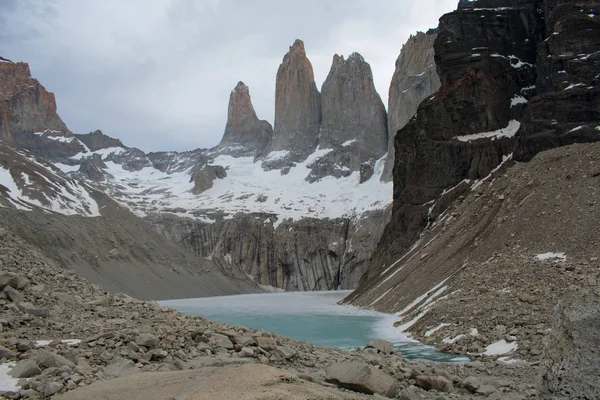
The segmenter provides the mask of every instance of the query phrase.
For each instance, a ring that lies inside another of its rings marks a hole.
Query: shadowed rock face
[[[265,155],[272,151],[291,151],[287,159],[291,162],[303,160],[316,149],[321,122],[321,96],[316,86],[312,66],[306,55],[304,44],[301,40],[296,40],[290,48],[278,70],[276,82],[274,135]]]
[[[322,130],[319,142],[321,148],[329,148],[341,146],[343,143],[354,140],[359,143],[360,153],[356,155],[364,161],[372,157],[377,158],[381,157],[386,151],[387,130],[386,125],[386,110],[374,87],[372,71],[369,65],[359,53],[353,53],[346,61],[343,56],[335,55],[329,74],[322,87],[322,105],[323,115]]]
[[[353,53],[347,60],[335,54],[330,72],[322,87],[322,105],[323,117],[321,133],[319,139],[319,147],[335,149],[319,161],[309,176],[309,180],[316,180],[328,175],[339,177],[359,170],[364,162],[377,160],[385,154],[387,143],[386,111],[382,102],[374,87],[372,72],[370,67],[359,53]]]
[[[48,129],[62,132],[62,134],[71,134],[56,112],[56,104],[54,95],[46,90],[37,80],[31,77],[28,63],[16,63],[0,62],[0,138],[12,141],[15,134],[24,132],[29,133],[39,132]]]
[[[251,101],[249,89],[243,82],[239,82],[235,88],[231,93],[229,102],[228,113],[228,118],[225,130],[224,135],[218,147],[221,149],[228,147],[230,152],[234,152],[237,155],[260,155],[268,144],[271,139],[273,132],[272,126],[266,121],[258,119]]]
[[[407,43],[403,45],[400,55],[397,60],[395,71],[390,84],[388,108],[388,130],[389,134],[388,147],[388,153],[384,170],[381,179],[386,182],[392,180],[392,172],[394,161],[394,139],[397,132],[406,125],[415,113],[420,103],[438,90],[441,84],[435,65],[433,44],[437,36],[437,30],[432,30],[427,33],[419,32],[415,35],[411,35]]]
[[[593,10],[594,2],[567,2],[523,0],[479,0],[469,8],[465,7],[441,17],[438,36],[434,43],[435,61],[442,86],[434,96],[422,102],[416,115],[395,137],[394,187],[392,219],[385,231],[356,296],[364,292],[368,281],[376,280],[377,272],[393,263],[414,243],[420,232],[442,212],[446,207],[429,208],[432,201],[449,205],[451,201],[441,201],[445,194],[456,195],[461,182],[469,183],[484,178],[504,160],[511,157],[518,161],[527,161],[540,151],[567,144],[600,140],[597,127],[600,116],[598,83],[600,54],[600,19]]]

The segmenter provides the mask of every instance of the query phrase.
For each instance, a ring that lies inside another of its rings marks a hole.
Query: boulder
[[[63,385],[57,382],[51,382],[47,383],[44,389],[44,395],[49,397],[54,395],[61,391],[63,389]]]
[[[272,338],[259,336],[255,338],[258,346],[259,347],[263,349],[268,351],[273,350],[278,347],[276,340]]]
[[[105,366],[103,370],[105,375],[108,377],[119,377],[128,375],[133,374],[139,372],[139,370],[132,361],[119,357],[115,357],[109,364]]]
[[[426,390],[430,390],[434,389],[440,392],[452,393],[454,391],[454,387],[452,383],[446,378],[442,376],[435,376],[421,375],[416,377],[416,386],[420,387]]]
[[[24,359],[26,360],[19,361],[13,369],[7,373],[14,378],[18,379],[23,378],[27,378],[41,374],[41,370],[34,360],[28,359]]]
[[[46,317],[50,316],[50,312],[48,309],[36,307],[32,304],[28,302],[22,302],[18,304],[18,307],[25,312],[32,315],[40,317]]]
[[[347,389],[367,394],[377,394],[391,398],[395,396],[397,391],[395,379],[376,368],[370,365],[359,362],[351,361],[349,362],[340,362],[332,364],[326,371],[326,381]]]
[[[422,396],[417,392],[418,389],[414,386],[411,385],[404,389],[400,391],[397,397],[400,400],[421,400]]]
[[[481,385],[481,383],[479,379],[473,376],[470,376],[466,378],[461,382],[461,385],[472,393],[476,393],[475,392]]]
[[[0,290],[2,290],[6,287],[9,286],[16,289],[18,286],[18,277],[14,275],[3,272],[1,272],[0,275]]]
[[[231,350],[234,348],[234,344],[232,342],[228,337],[223,335],[215,334],[209,338],[209,342],[215,346],[229,350]]]
[[[393,343],[388,341],[380,340],[370,342],[366,347],[367,348],[373,348],[377,350],[377,352],[383,353],[386,354],[391,354],[393,351]]]
[[[6,286],[3,290],[9,300],[16,304],[20,303],[24,301],[24,297],[22,293],[10,286]]]
[[[0,346],[0,359],[4,358],[9,359],[14,359],[16,356],[15,352],[3,346]]]
[[[43,350],[37,350],[36,355],[36,360],[38,365],[46,368],[50,368],[54,367],[59,368],[66,366],[73,369],[77,366],[73,362],[62,356],[49,351]]]
[[[143,347],[151,348],[157,346],[159,343],[159,338],[156,336],[149,333],[142,333],[136,338],[135,343],[140,346],[145,346]]]

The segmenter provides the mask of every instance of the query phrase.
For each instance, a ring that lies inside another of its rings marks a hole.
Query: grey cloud
[[[409,34],[435,26],[440,15],[454,8],[456,0],[397,1],[381,0],[309,0],[302,2],[275,0],[244,1],[240,0],[129,0],[125,2],[118,0],[5,0],[0,2],[0,20],[5,21],[0,28],[3,56],[28,62],[35,77],[56,94],[60,114],[74,132],[87,132],[97,128],[120,138],[127,144],[147,150],[181,150],[213,146],[219,141],[224,129],[229,93],[240,79],[250,87],[255,107],[260,118],[273,121],[275,77],[279,63],[294,39],[304,39],[319,84],[325,80],[334,53],[348,54],[353,51],[359,51],[373,67],[377,87],[385,102],[395,59]]]

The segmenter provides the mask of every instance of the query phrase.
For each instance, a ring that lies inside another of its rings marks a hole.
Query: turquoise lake
[[[268,293],[163,301],[159,303],[190,315],[199,315],[205,318],[233,325],[256,329],[261,329],[301,341],[305,341],[318,345],[336,348],[353,349],[364,346],[373,340],[381,339],[393,342],[396,350],[401,351],[404,357],[411,359],[421,358],[432,361],[445,362],[467,362],[466,358],[439,352],[433,347],[408,338],[393,326],[396,316],[356,308],[351,306],[336,304],[351,291],[331,291],[329,292],[298,292]]]

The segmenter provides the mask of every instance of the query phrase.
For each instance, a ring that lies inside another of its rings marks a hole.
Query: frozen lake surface
[[[397,351],[401,351],[405,357],[411,359],[420,358],[433,361],[454,362],[466,362],[466,358],[439,352],[433,347],[408,338],[393,326],[396,316],[356,308],[351,306],[336,304],[351,291],[332,291],[328,292],[293,292],[256,294],[162,301],[161,304],[191,315],[199,315],[205,318],[233,325],[256,329],[261,329],[301,341],[305,341],[318,345],[336,348],[353,349],[364,346],[373,340],[381,339],[393,342]]]

